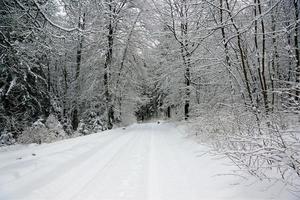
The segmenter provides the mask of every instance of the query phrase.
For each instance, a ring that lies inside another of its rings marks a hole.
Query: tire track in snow
[[[129,138],[127,142],[121,146],[120,146],[118,150],[105,165],[101,167],[93,177],[81,187],[79,191],[75,194],[74,194],[69,198],[66,199],[70,200],[83,199],[87,200],[88,199],[87,195],[95,193],[95,188],[97,188],[97,193],[99,193],[104,184],[105,186],[106,182],[105,180],[109,179],[111,173],[108,173],[111,168],[117,163],[120,158],[124,156],[125,152],[134,145],[137,140],[139,135],[135,133],[133,138]]]
[[[79,167],[92,157],[99,151],[117,141],[122,140],[123,137],[126,137],[126,134],[118,135],[120,134],[112,134],[111,137],[98,143],[100,144],[93,147],[87,151],[83,152],[76,156],[72,159],[68,160],[53,167],[48,168],[46,165],[42,165],[32,170],[35,173],[27,173],[26,176],[23,176],[16,180],[5,184],[5,188],[0,189],[1,197],[0,199],[6,197],[13,196],[18,193],[19,196],[30,192],[29,188],[35,188],[37,189],[50,184],[57,179],[65,174],[69,172],[74,168],[78,168]],[[21,187],[17,188],[10,186],[15,184],[22,185]],[[64,156],[62,151],[62,155],[57,154],[57,156]],[[79,161],[80,165],[76,165]],[[50,177],[46,179],[43,177]],[[29,180],[28,182],[27,177]]]
[[[93,158],[84,162],[81,166],[76,168],[72,170],[67,174],[60,177],[51,183],[46,185],[44,188],[41,188],[33,193],[32,198],[35,199],[39,199],[46,196],[46,199],[51,199],[64,200],[71,199],[73,200],[77,193],[81,191],[87,185],[96,178],[98,173],[100,173],[111,166],[113,161],[122,155],[122,150],[135,140],[136,135],[132,134],[126,134],[124,135],[118,135],[118,138],[111,142],[103,148],[94,153]],[[61,182],[64,182],[63,187],[61,187]],[[113,152],[111,151],[113,148]],[[73,178],[76,177],[76,179]]]
[[[87,200],[102,199],[110,199],[114,200],[123,199],[121,200],[130,199],[147,199],[147,193],[148,195],[147,186],[147,179],[148,165],[149,157],[144,155],[148,155],[149,149],[149,132],[140,131],[135,133],[136,137],[129,141],[129,143],[122,147],[119,152],[115,156],[105,167],[98,171],[94,178],[81,188],[80,191],[69,198],[64,198],[70,200],[79,200],[83,199]]]

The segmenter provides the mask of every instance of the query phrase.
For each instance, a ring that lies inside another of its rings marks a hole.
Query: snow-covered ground
[[[236,168],[225,159],[217,159],[205,153],[208,149],[184,137],[174,125],[163,123],[159,124],[153,123],[146,124],[135,124],[123,130],[122,128],[82,137],[57,142],[50,144],[24,146],[0,151],[0,200],[24,199],[33,200],[124,200],[247,200],[265,200],[269,199],[284,200],[300,199],[287,191],[279,185],[271,187],[265,183],[246,181],[242,177],[228,175]]]

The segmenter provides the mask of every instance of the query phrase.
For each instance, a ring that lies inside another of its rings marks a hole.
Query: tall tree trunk
[[[190,70],[190,63],[189,61],[186,67],[185,74],[186,91],[186,96],[184,109],[185,119],[186,121],[189,117],[190,101],[190,86],[191,80],[190,82],[191,77]]]
[[[112,129],[114,120],[114,111],[112,105],[112,96],[110,90],[110,73],[112,62],[113,48],[114,38],[113,34],[114,34],[113,18],[114,9],[112,5],[112,0],[108,0],[109,17],[109,21],[107,27],[108,31],[107,40],[108,44],[104,69],[104,87],[105,91],[104,95],[105,95],[107,118],[107,127],[108,129]]]
[[[73,130],[77,130],[79,122],[79,108],[80,90],[80,81],[79,77],[80,77],[81,66],[82,54],[83,42],[84,38],[83,33],[79,31],[78,36],[78,44],[76,56],[76,64],[75,83],[76,84],[75,89],[74,108],[72,112],[72,122],[71,120]],[[82,14],[80,13],[78,24],[78,29],[82,31],[85,27],[85,13]]]
[[[266,114],[269,110],[268,95],[267,90],[268,90],[268,86],[266,81],[265,58],[266,44],[265,27],[263,18],[262,13],[262,8],[260,0],[254,0],[255,7],[254,10],[254,16],[255,20],[254,22],[255,32],[254,36],[256,51],[258,69],[257,67],[260,83],[261,89],[261,93],[263,98]],[[262,39],[261,56],[259,52],[258,37],[258,23],[257,18],[258,14],[261,18],[260,21],[261,29]]]
[[[296,89],[295,95],[296,95],[295,99],[298,103],[300,97],[299,96],[300,92],[300,88],[299,84],[300,82],[300,58],[299,41],[298,39],[299,35],[299,3],[300,5],[299,0],[293,0],[294,4],[295,16],[295,22],[294,45],[295,49],[296,65],[295,71],[296,73],[296,86],[295,91]]]
[[[184,63],[185,69],[184,75],[185,79],[186,91],[185,97],[184,112],[185,120],[188,120],[189,116],[190,108],[190,95],[191,75],[191,71],[190,73],[191,67],[191,61],[189,49],[188,34],[188,9],[186,0],[183,0],[183,3],[182,10],[180,14],[182,19],[181,22],[181,36],[182,40],[181,47],[181,52]]]
[[[277,87],[276,80],[278,79],[277,72],[279,68],[279,62],[278,64],[279,58],[276,35],[275,30],[276,32],[276,27],[275,14],[277,13],[278,9],[274,10],[271,15],[272,31],[272,38],[273,52],[272,59],[271,63],[270,76],[272,91],[272,102],[271,100],[272,106],[271,111],[273,111],[274,110],[276,106],[275,105],[276,100],[275,87]],[[271,5],[272,7],[273,5],[273,0]]]
[[[63,111],[62,116],[63,114],[63,119],[66,120],[67,118],[67,96],[69,87],[68,84],[68,76],[66,64],[66,58],[67,54],[65,52],[65,60],[63,66],[64,64],[63,71],[63,77],[64,85],[63,92],[64,90],[63,103]]]

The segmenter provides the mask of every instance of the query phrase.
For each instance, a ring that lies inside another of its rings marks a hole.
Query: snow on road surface
[[[0,200],[13,200],[17,199],[36,200],[170,200],[263,200],[271,199],[286,200],[299,198],[278,187],[269,188],[262,183],[245,184],[240,177],[223,175],[230,174],[234,167],[229,165],[229,162],[224,159],[217,159],[207,154],[202,154],[208,149],[187,139],[171,124],[162,124],[150,123],[148,124],[136,124],[124,129],[117,129],[87,136],[57,142],[51,144],[33,145],[17,149],[0,152]]]

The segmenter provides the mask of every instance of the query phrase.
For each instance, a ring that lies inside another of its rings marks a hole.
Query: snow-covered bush
[[[81,120],[78,126],[78,128],[77,132],[81,135],[87,135],[89,133],[89,129],[88,131],[86,124]]]
[[[80,122],[77,130],[75,135],[87,135],[93,133],[94,133],[105,130],[107,129],[105,125],[106,125],[105,121],[102,117],[91,111],[87,111],[83,116],[84,116],[82,120]]]
[[[11,145],[15,143],[16,142],[14,138],[13,139],[13,134],[10,134],[12,133],[6,131],[5,129],[4,131],[0,133],[0,147],[2,146]]]
[[[278,181],[282,181],[288,185],[293,187],[300,188],[300,131],[299,127],[289,127],[289,121],[292,118],[299,118],[296,116],[292,117],[291,115],[286,116],[282,114],[274,114],[264,115],[257,113],[236,109],[232,109],[231,112],[225,111],[214,112],[213,114],[207,114],[197,118],[195,122],[191,124],[191,129],[194,135],[202,142],[210,144],[212,148],[212,152],[219,154],[224,154],[243,171],[248,171],[251,175],[255,176],[261,180]]]
[[[55,141],[62,139],[66,137],[66,133],[63,129],[63,127],[59,122],[54,115],[50,115],[45,122],[42,118],[33,123],[31,127],[26,128],[18,138],[18,142],[27,144],[30,143],[36,143],[40,144],[45,142],[46,143],[52,142]]]
[[[189,120],[188,131],[188,136],[195,136],[199,142],[215,144],[217,140],[225,135],[233,133],[237,131],[239,121],[243,118],[238,118],[232,113],[228,109],[218,110],[211,110],[199,108],[192,113],[195,117]]]
[[[263,119],[261,115],[257,120],[255,117],[250,118],[239,125],[237,132],[232,133],[220,138],[215,148],[217,151],[221,151],[232,160],[240,167],[247,170],[251,174],[262,180],[266,179],[270,181],[282,181],[286,184],[300,189],[300,140],[299,129],[283,129],[288,126],[280,120],[280,116],[270,115]],[[257,124],[253,126],[253,120]]]
[[[58,120],[54,115],[50,115],[47,119],[45,123],[45,125],[49,131],[49,135],[52,136],[48,138],[49,142],[51,142],[51,137],[53,138],[53,142],[55,140],[59,140],[65,138],[67,134],[66,133],[63,128],[63,127]],[[46,141],[44,142],[48,142],[46,138]]]
[[[27,127],[18,138],[18,142],[26,144],[33,143],[41,144],[43,140],[43,138],[47,137],[48,135],[47,136],[48,131],[46,127],[42,121],[44,120],[40,119],[33,123],[31,127]]]

